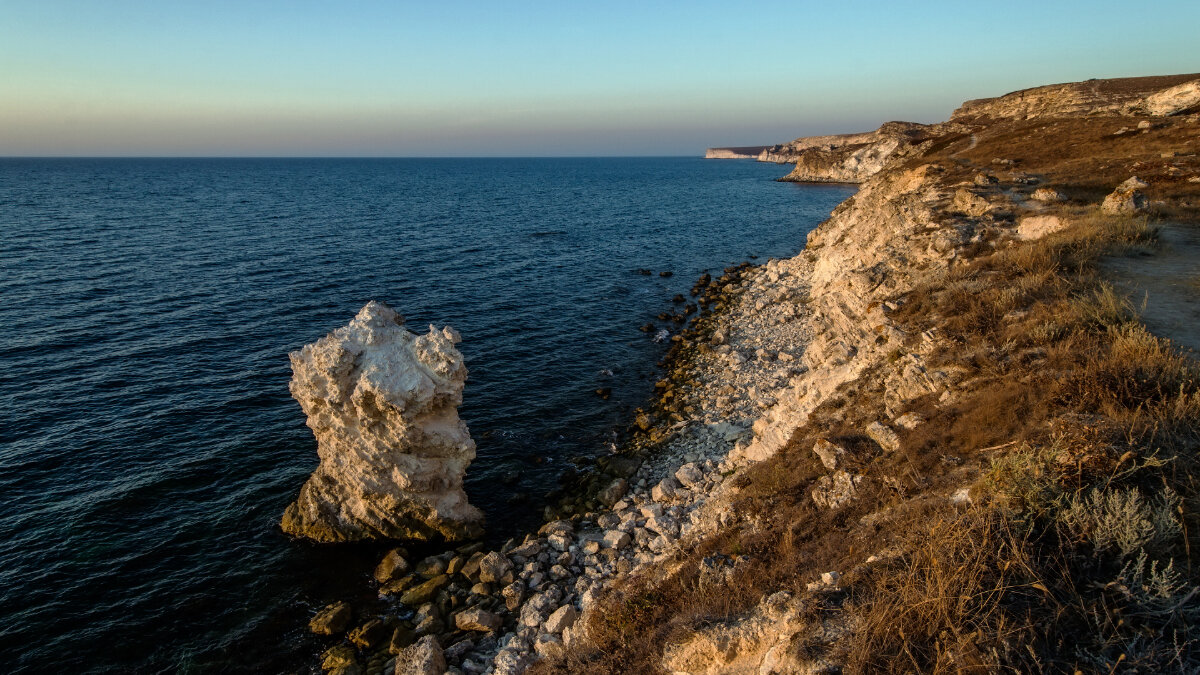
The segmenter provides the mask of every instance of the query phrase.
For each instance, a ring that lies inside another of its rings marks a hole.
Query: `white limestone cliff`
[[[384,304],[371,301],[347,325],[289,355],[294,375],[288,388],[307,416],[307,423],[317,439],[320,464],[300,490],[298,498],[286,509],[280,525],[287,533],[326,542],[372,539],[461,539],[477,536],[482,532],[482,512],[469,504],[462,487],[463,474],[475,455],[475,445],[464,422],[457,417],[467,370],[456,344],[461,338],[450,326],[420,336],[406,330],[401,316]]]

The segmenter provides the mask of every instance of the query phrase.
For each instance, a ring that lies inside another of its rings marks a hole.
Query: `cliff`
[[[769,146],[744,146],[742,147],[708,148],[705,154],[705,159],[755,159]]]
[[[1192,464],[1200,431],[1200,387],[1196,362],[1145,329],[1128,301],[1102,278],[1104,256],[1133,255],[1152,265],[1158,241],[1153,218],[1200,224],[1200,114],[1146,115],[1155,100],[1180,100],[1179,78],[1145,78],[1130,82],[1084,83],[1041,92],[1037,108],[976,104],[966,120],[923,128],[917,141],[864,176],[862,188],[811,234],[802,255],[727,274],[712,285],[706,314],[674,356],[655,416],[665,428],[647,432],[661,458],[638,472],[639,487],[598,521],[630,534],[627,548],[614,549],[611,582],[602,559],[598,578],[579,587],[581,615],[556,648],[539,649],[538,672],[788,673],[934,671],[973,663],[985,670],[1108,670],[1130,658],[1149,669],[1197,667],[1200,654],[1175,650],[1174,624],[1197,611],[1200,577],[1152,572],[1183,563],[1183,523],[1196,515],[1177,500],[1196,491],[1157,462]],[[881,135],[802,147],[854,148],[882,142]],[[1113,647],[1134,634],[1150,637],[1132,653]],[[1121,546],[1111,543],[1121,527],[1146,528]],[[1146,594],[1153,573],[1163,585],[1160,606]],[[1076,100],[1080,90],[1100,93],[1089,108]],[[1131,590],[1117,602],[1107,593],[1114,585]],[[1016,109],[1013,118],[976,113]]]
[[[469,504],[462,488],[462,478],[475,453],[475,445],[457,413],[467,372],[457,348],[458,334],[448,327],[421,335],[410,333],[397,313],[382,303],[370,302],[344,327],[290,355],[294,375],[288,388],[307,416],[307,423],[317,439],[320,463],[283,516],[281,526],[287,533],[326,542],[372,539],[460,539],[481,534],[482,514]]]
[[[1114,672],[1121,664],[1147,672],[1191,672],[1200,667],[1200,573],[1186,564],[1199,528],[1200,367],[1165,336],[1150,333],[1125,292],[1106,278],[1105,261],[1118,256],[1130,265],[1153,265],[1163,254],[1158,227],[1200,228],[1200,115],[1187,111],[1187,77],[1071,85],[1039,96],[1052,117],[996,117],[1009,103],[974,106],[976,113],[940,125],[899,125],[868,134],[793,142],[798,154],[839,153],[818,175],[857,169],[862,188],[809,235],[806,250],[793,258],[728,268],[718,279],[701,278],[694,290],[702,311],[672,347],[652,405],[637,415],[622,454],[579,467],[584,478],[568,497],[548,507],[546,526],[490,552],[466,548],[420,560],[417,573],[381,586],[418,610],[392,636],[391,651],[404,654],[415,633],[438,626],[446,664],[469,673],[617,673]],[[897,141],[896,149],[867,162],[862,149]],[[1065,117],[1080,88],[1100,96]]]
[[[1200,80],[1200,74],[1097,80],[1044,86],[1017,91],[998,97],[967,101],[951,115],[951,121],[985,120],[990,119],[1016,121],[1044,117],[1098,116],[1135,112],[1148,96],[1155,95],[1186,83]],[[1200,100],[1192,99],[1192,105],[1196,105]],[[1172,114],[1165,110],[1157,114]]]
[[[990,121],[1008,121],[1087,116],[1170,116],[1200,109],[1200,75],[1189,75],[1101,80],[1044,86],[1015,92],[999,97],[967,101],[955,111],[948,122],[932,125],[889,121],[873,132],[799,138],[787,143],[764,149],[758,156],[759,161],[796,164],[793,170],[779,180],[787,182],[831,182],[860,183],[882,170],[891,162],[926,151],[933,139],[970,131],[972,124],[986,124]]]

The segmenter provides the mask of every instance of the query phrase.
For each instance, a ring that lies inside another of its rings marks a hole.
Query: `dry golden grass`
[[[706,625],[735,618],[778,589],[800,593],[823,570],[842,570],[847,594],[820,602],[816,611],[841,613],[855,630],[838,641],[828,656],[845,664],[844,673],[1029,673],[1200,672],[1200,568],[1190,562],[1199,539],[1200,375],[1196,362],[1138,324],[1135,306],[1096,275],[1096,262],[1105,255],[1140,255],[1155,244],[1157,230],[1151,219],[1110,216],[1070,203],[1062,212],[1072,227],[1031,243],[975,246],[975,255],[902,297],[893,318],[913,337],[935,327],[947,345],[927,358],[927,365],[959,368],[971,384],[949,403],[920,398],[908,407],[928,421],[903,435],[904,451],[884,454],[861,430],[883,416],[882,372],[871,372],[816,411],[783,451],[733,477],[740,489],[733,511],[758,516],[753,527],[726,530],[680,554],[678,571],[668,577],[627,581],[612,589],[588,627],[596,649],[573,649],[566,659],[541,663],[537,672],[660,673],[664,646]],[[942,138],[921,162],[939,159],[965,176],[994,157],[1010,157],[1021,167],[1035,167],[1073,198],[1095,200],[1131,174],[1130,159],[1145,162],[1138,176],[1162,178],[1155,190],[1200,197],[1200,187],[1180,187],[1156,156],[1161,147],[1200,147],[1191,122],[1176,119],[1137,139],[1111,136],[1131,120],[1102,118],[1000,124],[965,152],[966,138]],[[848,469],[869,477],[854,503],[835,511],[815,509],[809,494],[823,470],[810,450],[817,439],[829,439],[848,450]],[[715,553],[747,558],[730,582],[715,588],[700,583],[700,562]],[[969,478],[977,505],[963,512],[941,498]],[[901,552],[886,563],[862,566],[867,555],[884,550]],[[891,368],[905,353],[897,348],[881,369]],[[1172,215],[1197,216],[1187,208]]]

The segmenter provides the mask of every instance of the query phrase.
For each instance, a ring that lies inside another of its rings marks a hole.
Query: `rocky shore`
[[[375,574],[381,593],[396,596],[411,614],[356,618],[348,604],[331,605],[313,618],[312,631],[347,638],[324,653],[322,668],[333,673],[520,673],[532,668],[548,672],[807,673],[862,670],[845,646],[870,629],[845,599],[911,550],[880,532],[903,529],[924,513],[953,514],[985,500],[978,485],[999,451],[1042,438],[1031,431],[1011,442],[954,425],[986,408],[978,396],[1027,375],[982,363],[1032,364],[1047,358],[1045,345],[1021,346],[1014,337],[1003,354],[973,352],[949,309],[920,313],[921,299],[1009,294],[995,325],[1015,325],[1041,317],[1031,290],[1006,290],[999,277],[954,276],[992,255],[1010,255],[1102,219],[1200,209],[1200,76],[1058,85],[965,104],[949,122],[931,126],[891,124],[869,134],[792,143],[799,179],[862,182],[862,188],[809,236],[805,251],[793,258],[728,269],[721,278],[699,280],[697,317],[674,341],[654,401],[632,421],[633,438],[619,454],[599,460],[570,493],[548,506],[546,525],[493,551],[475,543],[415,561],[400,547],[383,558]],[[770,553],[785,545],[796,561],[782,570]],[[698,609],[679,611],[679,589],[695,596]]]

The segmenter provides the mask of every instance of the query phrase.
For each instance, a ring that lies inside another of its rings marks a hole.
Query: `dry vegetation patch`
[[[1139,120],[1127,118],[1074,118],[1001,123],[978,138],[950,137],[919,160],[945,162],[950,180],[998,157],[1012,158],[1017,171],[1030,167],[1073,199],[1058,210],[1070,227],[1032,242],[1014,242],[995,230],[952,266],[892,300],[891,318],[911,340],[815,411],[784,450],[733,477],[737,488],[731,507],[741,521],[677,554],[662,577],[638,576],[611,587],[587,628],[593,645],[536,666],[542,672],[661,672],[664,649],[701,629],[743,616],[766,597],[783,589],[806,599],[814,622],[834,614],[854,629],[831,644],[794,644],[796,659],[828,657],[849,673],[978,672],[1049,673],[1200,672],[1200,570],[1190,559],[1199,533],[1196,459],[1200,444],[1200,366],[1165,340],[1149,333],[1138,320],[1135,306],[1102,279],[1095,268],[1103,256],[1142,255],[1156,245],[1157,228],[1150,217],[1106,216],[1089,206],[1130,175],[1131,160],[1161,171],[1154,195],[1174,198],[1158,211],[1199,221],[1200,185],[1174,179],[1199,172],[1200,126],[1190,119],[1157,120],[1149,132],[1128,138],[1116,131]],[[952,396],[928,395],[886,412],[884,376],[931,331],[940,348],[923,354],[927,367],[953,369],[959,376]],[[821,439],[845,449],[843,469],[864,477],[854,500],[838,509],[814,506],[813,487],[827,472],[811,449]],[[902,449],[888,453],[863,432],[869,423],[911,411],[926,421],[901,433]],[[810,592],[808,584],[830,569],[843,572],[840,592]],[[717,584],[704,576],[714,560],[732,562],[734,572]],[[971,504],[946,498],[969,485]]]

